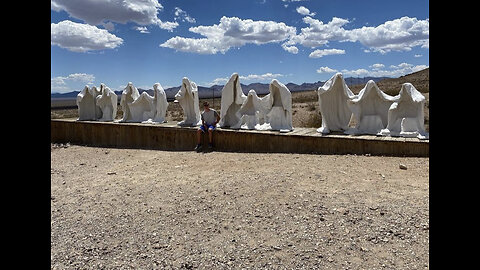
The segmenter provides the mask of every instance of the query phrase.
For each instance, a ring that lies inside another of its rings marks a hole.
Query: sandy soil
[[[261,154],[210,152],[206,153],[104,148],[51,144],[51,269],[424,269],[429,268],[429,158],[411,158],[341,155]],[[400,164],[406,165],[406,169],[401,169]]]

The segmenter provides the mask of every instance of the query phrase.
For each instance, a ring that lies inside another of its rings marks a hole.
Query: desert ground
[[[429,269],[429,158],[385,157],[380,156],[241,153],[214,152],[206,153],[93,147],[51,143],[51,269]]]

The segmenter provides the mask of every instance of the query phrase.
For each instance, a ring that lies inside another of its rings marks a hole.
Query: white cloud
[[[414,57],[417,58],[422,57],[422,55],[420,54],[415,54]]]
[[[313,12],[311,13],[310,14],[310,10],[307,8],[303,6],[300,6],[296,8],[297,13],[298,13],[305,16],[314,16],[317,14]]]
[[[312,58],[320,58],[327,55],[344,54],[345,54],[345,50],[335,49],[328,49],[320,50],[318,49],[310,53],[309,57]]]
[[[370,68],[378,70],[384,67],[385,67],[385,65],[380,63],[375,63],[377,64],[374,64],[368,67],[370,67]]]
[[[342,72],[345,76],[362,77],[390,77],[394,78],[422,70],[429,67],[426,65],[417,65],[415,66],[411,64],[406,63],[402,63],[398,65],[391,65],[389,70],[387,69],[381,69],[385,66],[382,64],[377,64],[370,66],[373,70],[369,70],[362,68],[351,70],[344,69]],[[380,68],[374,68],[375,65],[382,65],[382,67],[378,66]]]
[[[83,52],[108,49],[113,49],[119,46],[123,43],[124,40],[110,33],[104,29],[100,29],[95,26],[73,22],[68,20],[59,22],[59,24],[51,23],[51,44],[67,49],[74,52]]]
[[[247,76],[240,76],[238,77],[242,80],[260,82],[265,81],[269,81],[276,78],[285,76],[282,74],[278,74],[266,73],[264,74],[259,75],[257,74],[251,74]]]
[[[428,48],[429,34],[429,19],[423,20],[419,20],[416,18],[405,17],[386,22],[376,27],[365,27],[348,31],[348,35],[351,40],[359,41],[363,45],[373,49],[375,51],[382,53],[386,53],[392,51],[410,51],[412,47],[420,46],[423,48]]]
[[[176,36],[159,45],[162,47],[171,48],[180,51],[203,54],[215,54],[219,52],[224,53],[233,47],[240,47],[250,43],[259,45],[267,43],[284,41],[296,33],[296,28],[289,26],[282,22],[280,23],[272,21],[254,21],[250,19],[242,19],[235,17],[227,17],[223,16],[220,20],[220,23],[210,26],[200,26],[188,28],[190,32],[197,33],[207,38],[187,38]]]
[[[51,0],[51,9],[55,11],[65,11],[72,17],[82,20],[91,25],[98,25],[106,23],[108,21],[124,24],[128,22],[133,22],[140,25],[157,25],[161,28],[171,31],[179,25],[175,22],[164,22],[158,18],[158,12],[163,10],[163,6],[156,0],[120,0],[98,1],[72,0]]]
[[[91,74],[81,73],[74,73],[67,76],[61,76],[55,77],[51,79],[51,92],[65,93],[66,92],[74,91],[74,89],[78,90],[78,88],[87,85],[92,85],[95,79],[95,76]]]
[[[303,22],[310,26],[301,28],[300,33],[291,37],[285,44],[289,46],[300,44],[304,46],[313,48],[327,44],[331,41],[348,42],[359,42],[368,48],[363,51],[368,52],[375,51],[383,54],[392,51],[409,51],[414,47],[419,46],[428,50],[429,44],[429,19],[423,20],[419,20],[415,18],[404,17],[392,20],[375,27],[365,27],[349,30],[344,28],[350,20],[334,17],[326,24],[319,20],[307,16],[303,18]]]
[[[257,82],[269,82],[273,79],[280,77],[282,77],[285,75],[281,74],[266,73],[264,74],[252,74],[245,76],[240,75],[239,78],[243,81],[247,81],[248,83]],[[212,81],[213,82],[207,83],[208,86],[225,84],[229,79],[229,77],[224,77],[220,78],[217,78]]]
[[[147,28],[146,26],[141,27],[137,26],[139,27],[135,27],[133,28],[141,33],[150,33]]]
[[[185,11],[178,7],[175,7],[175,13],[174,11],[175,17],[175,22],[177,19],[182,21],[183,22],[188,21],[186,22],[192,23],[196,23],[196,19],[187,14]]]
[[[284,50],[293,54],[297,54],[298,52],[298,48],[295,46],[287,46],[285,43],[281,45]]]
[[[334,73],[338,72],[337,70],[327,67],[319,67],[321,68],[317,69],[317,73]]]

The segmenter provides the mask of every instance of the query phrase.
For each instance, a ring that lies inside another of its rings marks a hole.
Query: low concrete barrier
[[[236,130],[218,128],[214,133],[215,151],[252,152],[298,153],[331,154],[356,154],[361,155],[366,154],[392,156],[408,156],[429,157],[429,140],[420,140],[416,138],[382,137],[367,135],[356,136],[339,134],[332,134],[324,135],[317,133],[315,128],[295,128],[293,132],[283,133],[275,131]],[[196,144],[196,127],[180,127],[174,122],[159,124],[98,122],[94,121],[79,121],[64,119],[51,119],[51,143],[67,143],[106,147],[157,149],[162,150],[192,151]],[[206,145],[209,134],[205,134],[202,141]]]

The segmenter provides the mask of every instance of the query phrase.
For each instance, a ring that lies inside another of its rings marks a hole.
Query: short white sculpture
[[[108,87],[105,84],[101,83],[100,85],[100,89],[101,95],[96,96],[96,105],[101,109],[101,113],[102,115],[100,119],[97,120],[100,121],[114,121],[115,118],[117,113],[117,108],[118,96]]]
[[[199,99],[197,86],[194,82],[190,82],[188,78],[184,77],[182,80],[182,84],[181,87],[175,96],[175,98],[179,103],[183,110],[184,114],[184,120],[180,121],[177,125],[184,126],[194,126],[201,125],[201,121],[199,105]]]
[[[264,124],[264,117],[266,114],[265,109],[266,111],[266,101],[265,97],[259,98],[254,89],[250,89],[247,96],[240,108],[237,112],[237,117],[241,118],[241,129],[261,129],[260,125]]]
[[[293,130],[292,119],[292,104],[291,93],[288,88],[277,80],[273,79],[269,86],[269,94],[265,96],[262,100],[266,100],[266,111],[268,111],[266,115],[266,123],[257,127],[256,129],[263,130],[278,130],[281,132],[288,132]]]
[[[128,105],[137,99],[140,95],[138,90],[130,81],[124,89],[122,93],[120,104],[121,107],[123,111],[123,116],[121,120],[118,122],[134,122],[134,119],[132,114]]]
[[[410,83],[404,83],[401,88],[399,95],[396,96],[396,100],[390,107],[388,113],[388,124],[385,129],[381,130],[381,134],[385,135],[407,137],[416,137],[420,139],[429,139],[429,134],[425,131],[424,124],[424,109],[425,97]]]
[[[228,82],[224,86],[221,93],[221,101],[220,120],[217,126],[220,127],[229,127],[233,129],[239,129],[242,123],[241,118],[237,113],[243,103],[247,98],[243,92],[240,84],[239,77],[238,73],[233,73]]]
[[[373,80],[369,80],[363,89],[352,99],[347,101],[347,103],[354,116],[356,124],[354,128],[349,129],[344,133],[351,134],[369,134],[376,135],[388,125],[388,112],[390,107],[396,98],[381,91]]]
[[[101,94],[94,85],[91,89],[86,85],[83,90],[77,95],[76,102],[78,109],[78,113],[79,117],[77,120],[81,121],[82,120],[96,120],[101,117],[101,110],[96,104],[96,97]]]
[[[343,131],[347,130],[352,114],[350,109],[347,104],[347,101],[353,99],[355,96],[345,82],[341,73],[336,73],[322,86],[318,88],[317,93],[318,94],[319,106],[322,119],[321,127],[317,129],[317,132],[325,134],[334,131]]]

